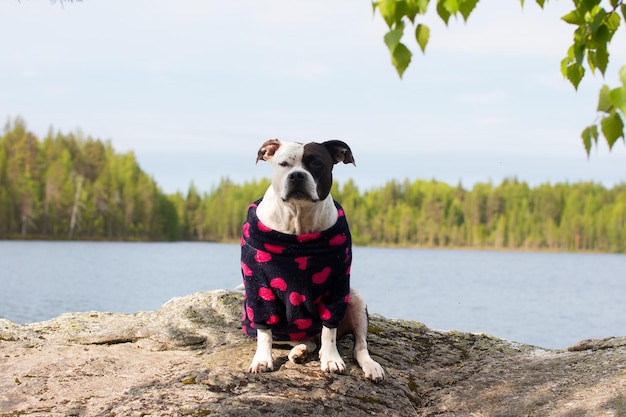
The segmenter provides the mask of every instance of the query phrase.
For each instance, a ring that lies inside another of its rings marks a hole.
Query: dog
[[[306,144],[269,139],[259,149],[256,162],[261,160],[269,162],[273,165],[271,183],[263,197],[248,208],[248,215],[243,227],[241,264],[245,293],[242,327],[244,333],[257,339],[257,349],[248,370],[252,373],[273,371],[272,343],[293,345],[288,357],[294,363],[302,363],[310,352],[315,351],[320,340],[319,357],[322,371],[330,373],[344,373],[346,366],[337,349],[337,338],[350,333],[354,335],[354,356],[367,378],[377,383],[385,379],[383,367],[370,357],[367,345],[368,316],[365,302],[358,292],[350,288],[350,269],[352,257],[351,236],[343,210],[330,194],[333,182],[332,171],[335,164],[340,163],[356,165],[350,147],[342,141],[334,140],[321,143],[311,142]]]

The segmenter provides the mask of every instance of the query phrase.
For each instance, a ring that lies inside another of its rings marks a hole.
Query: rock
[[[255,343],[243,335],[239,327],[242,294],[226,291],[212,291],[173,299],[156,311],[125,314],[91,312],[66,314],[46,322],[20,325],[0,319],[0,416],[230,416],[364,416],[568,416],[626,416],[626,337],[582,342],[567,350],[554,351],[503,340],[484,334],[434,331],[417,322],[371,317],[369,342],[372,356],[385,367],[388,379],[379,385],[366,380],[352,357],[350,336],[340,342],[340,350],[349,368],[345,375],[323,374],[315,357],[300,366],[287,361],[288,350],[274,349],[278,371],[265,374],[248,374],[246,370],[255,350]]]

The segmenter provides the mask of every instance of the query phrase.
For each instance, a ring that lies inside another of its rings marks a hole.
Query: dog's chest
[[[250,209],[247,221],[244,225],[242,247],[242,269],[246,291],[245,327],[249,335],[250,323],[259,323],[272,326],[276,334],[300,334],[303,330],[308,336],[318,331],[322,322],[337,322],[344,316],[349,294],[349,282],[351,259],[351,239],[344,216],[331,228],[322,232],[288,235],[271,229],[257,219],[254,204]]]

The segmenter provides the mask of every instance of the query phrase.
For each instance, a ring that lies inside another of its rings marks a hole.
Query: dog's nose
[[[293,183],[297,183],[302,181],[305,180],[306,176],[304,172],[300,171],[295,171],[297,172],[293,172],[288,175],[288,180]]]

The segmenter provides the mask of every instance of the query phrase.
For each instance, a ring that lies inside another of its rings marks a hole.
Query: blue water
[[[549,348],[564,348],[584,339],[626,335],[626,255],[405,249],[396,249],[355,247],[351,282],[367,300],[370,312],[393,318],[417,320],[434,329],[485,332],[499,337]],[[198,243],[40,242],[0,241],[0,316],[20,324],[46,320],[65,312],[97,310],[130,313],[155,309],[173,297],[220,288],[231,289],[240,283],[239,244]]]

